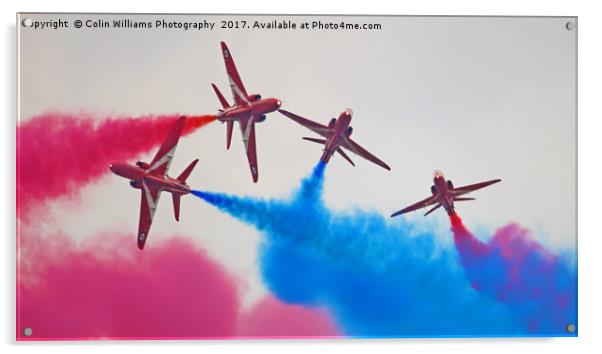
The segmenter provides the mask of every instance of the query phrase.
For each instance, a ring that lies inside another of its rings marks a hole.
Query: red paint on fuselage
[[[342,141],[343,136],[349,136],[350,134],[348,131],[351,121],[353,113],[349,108],[339,115],[335,122],[334,127],[334,134],[329,138],[327,140],[325,144],[325,148],[321,158],[321,162],[328,163],[330,159],[339,147]]]
[[[191,191],[188,185],[166,175],[162,176],[150,173],[146,170],[137,166],[124,163],[109,163],[109,169],[115,174],[135,182],[134,183],[133,187],[139,189],[143,182],[148,185],[154,185],[160,188],[161,190],[173,193],[182,194],[187,194]]]
[[[223,122],[228,121],[248,119],[253,116],[257,117],[263,115],[273,112],[279,109],[281,101],[275,98],[267,98],[251,101],[244,105],[234,105],[219,112],[218,119]]]
[[[434,178],[433,178],[435,189],[436,187],[438,202],[444,207],[446,211],[450,216],[455,214],[455,209],[453,199],[453,197],[450,192],[449,188],[448,183],[441,171],[435,171]]]

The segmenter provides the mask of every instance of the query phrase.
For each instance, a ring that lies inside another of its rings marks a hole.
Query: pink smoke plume
[[[221,267],[209,259],[206,254],[184,238],[175,238],[141,252],[132,246],[131,237],[100,235],[80,249],[67,237],[55,237],[45,240],[36,240],[40,243],[35,250],[28,246],[27,262],[21,266],[18,317],[18,339],[149,338],[225,337],[233,334],[239,302],[235,283]],[[21,331],[25,328],[32,328],[32,337],[24,337]]]
[[[244,337],[267,338],[281,337],[282,338],[312,338],[339,337],[342,335],[330,318],[329,314],[323,309],[318,309],[312,310],[302,306],[282,303],[274,297],[269,294],[249,311],[241,316],[238,327],[238,335]]]
[[[193,338],[198,339],[242,337],[279,337],[334,336],[339,334],[326,312],[283,304],[269,296],[247,312],[241,312],[236,280],[218,264],[208,258],[205,252],[184,237],[174,237],[141,252],[134,247],[130,237],[105,232],[77,246],[68,236],[56,236],[44,238],[28,237],[24,245],[22,261],[18,278],[17,335],[18,340],[97,339],[128,339]],[[32,336],[24,336],[24,328],[32,328]]]
[[[32,203],[40,202],[65,195],[72,195],[78,192],[80,186],[91,182],[108,172],[107,164],[112,161],[129,160],[151,150],[162,142],[179,115],[152,115],[140,117],[126,117],[98,120],[89,115],[75,115],[60,113],[47,113],[32,118],[17,126],[17,210],[19,217],[26,216]],[[189,134],[216,119],[214,115],[189,116],[183,134]]]
[[[535,240],[528,230],[516,224],[512,224],[498,229],[488,243],[481,242],[464,226],[459,216],[454,214],[450,216],[455,244],[467,277],[474,289],[507,304],[530,332],[554,335],[565,333],[568,326],[576,324],[576,276],[565,260],[550,252]]]

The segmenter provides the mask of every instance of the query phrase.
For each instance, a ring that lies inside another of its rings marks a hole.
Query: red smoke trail
[[[41,208],[41,202],[64,196],[74,196],[82,185],[93,182],[108,171],[107,164],[112,161],[130,160],[159,146],[179,115],[96,120],[92,117],[63,114],[45,114],[33,118],[17,127],[17,210],[19,218],[17,280],[17,338],[21,340],[33,339],[140,338],[206,338],[265,335],[270,336],[305,334],[308,327],[323,330],[326,336],[336,333],[327,315],[310,309],[290,308],[277,302],[262,306],[261,314],[254,308],[243,315],[239,308],[237,281],[218,264],[207,258],[205,252],[184,238],[176,237],[141,252],[135,248],[132,236],[100,234],[77,246],[68,235],[45,235],[37,223],[26,216],[33,210]],[[216,116],[195,116],[188,118],[184,136],[215,120]],[[255,319],[259,316],[287,323],[287,333],[277,329],[273,320],[265,325]],[[242,316],[247,324],[239,334],[239,321]],[[23,335],[25,327],[34,331],[28,338]]]
[[[497,230],[488,244],[480,241],[464,226],[459,216],[453,214],[450,218],[454,241],[467,277],[474,289],[509,305],[529,331],[557,335],[565,332],[568,324],[576,324],[576,276],[565,261],[547,250],[534,239],[529,231],[516,224],[511,224]]]
[[[455,213],[450,215],[450,219],[452,226],[452,231],[454,235],[454,241],[458,249],[465,250],[472,254],[479,255],[485,255],[488,251],[488,247],[483,243],[474,237],[465,227],[462,222],[461,218]]]
[[[135,247],[131,237],[106,233],[98,235],[78,246],[67,236],[40,237],[32,232],[20,253],[22,265],[18,276],[17,317],[17,339],[22,340],[94,339],[135,339],[184,338],[267,337],[332,336],[339,334],[326,312],[281,303],[268,296],[247,312],[241,312],[236,280],[208,257],[204,251],[185,238],[174,237],[142,252]],[[26,338],[23,333],[24,328],[32,328],[32,335]]]
[[[74,115],[58,113],[50,113],[37,116],[17,126],[17,211],[19,216],[26,216],[31,204],[66,195],[74,195],[82,185],[92,182],[109,171],[106,164],[113,161],[125,161],[133,159],[159,145],[163,140],[179,115],[148,116],[138,117],[123,117],[99,120],[87,115]],[[183,134],[187,135],[216,119],[215,115],[189,116]]]

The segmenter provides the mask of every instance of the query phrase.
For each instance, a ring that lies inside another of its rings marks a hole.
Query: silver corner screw
[[[565,24],[565,28],[570,31],[574,29],[575,27],[575,23],[573,21],[569,21]]]
[[[24,20],[23,18],[22,25],[25,27],[32,27],[33,23],[33,21],[29,18],[25,18]]]

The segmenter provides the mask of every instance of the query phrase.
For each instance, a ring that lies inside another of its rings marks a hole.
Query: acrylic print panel
[[[63,14],[23,13],[18,15],[19,120],[17,125],[18,255],[16,339],[21,340],[409,337],[577,336],[576,175],[576,18],[548,17],[259,16],[243,15]]]

